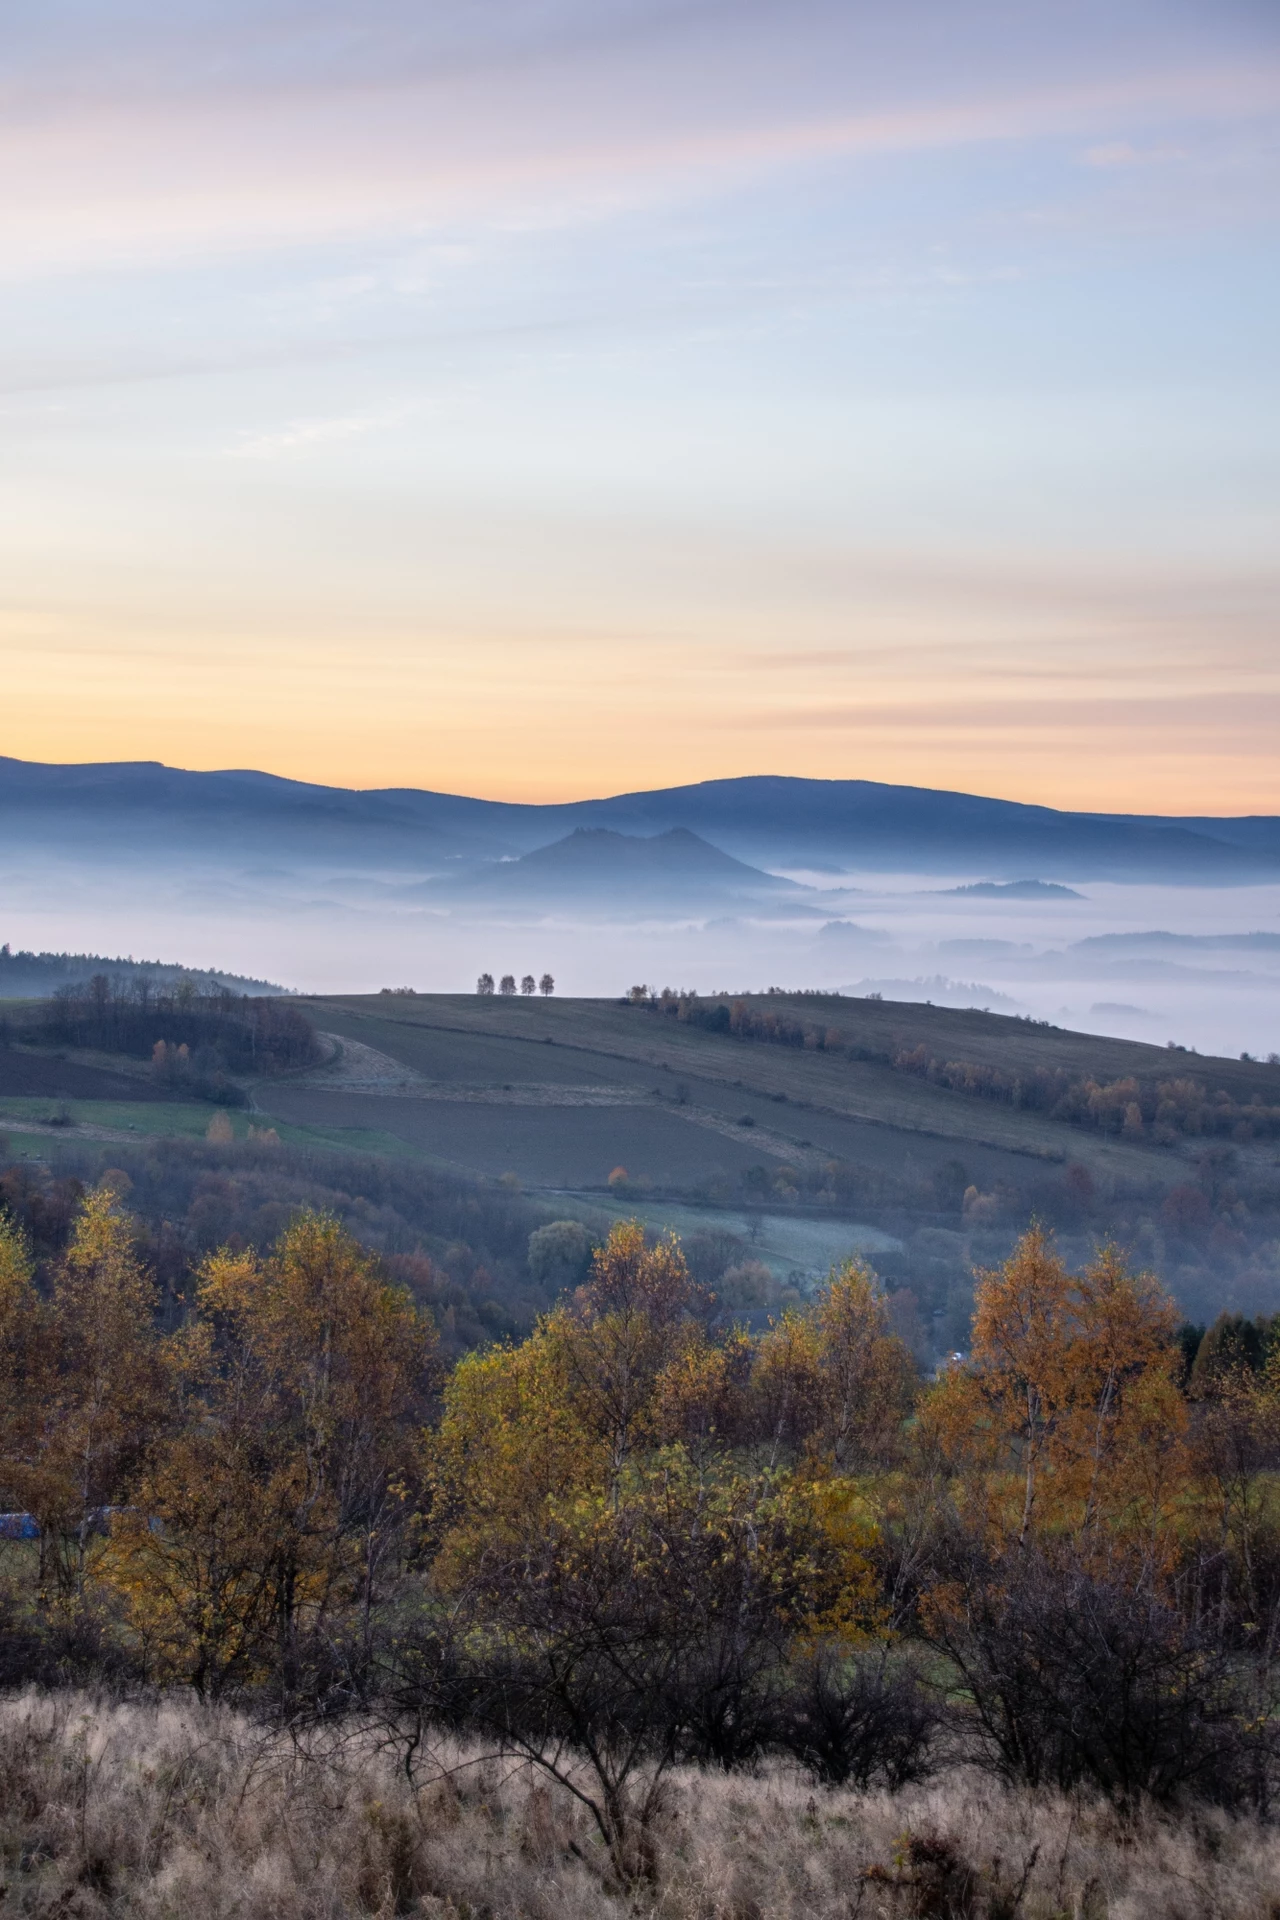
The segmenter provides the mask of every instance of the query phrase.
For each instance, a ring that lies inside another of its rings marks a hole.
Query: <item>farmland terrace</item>
[[[158,1070],[154,1058],[49,1042],[38,1005],[11,1005],[0,1023],[0,1153],[48,1181],[125,1170],[141,1213],[199,1253],[229,1233],[268,1238],[300,1203],[328,1206],[389,1254],[430,1253],[432,1297],[457,1345],[521,1326],[548,1301],[524,1266],[528,1233],[542,1221],[579,1219],[594,1237],[622,1213],[682,1234],[708,1286],[754,1262],[738,1305],[765,1313],[777,1308],[760,1266],[781,1286],[807,1286],[850,1251],[865,1250],[902,1306],[904,1335],[924,1362],[967,1338],[972,1271],[998,1261],[1032,1217],[1057,1230],[1069,1257],[1086,1260],[1100,1239],[1113,1238],[1161,1275],[1191,1319],[1280,1310],[1280,1068],[1070,1032],[987,1012],[806,994],[632,1002],[507,996],[378,994],[289,1000],[314,1026],[307,1066],[223,1075],[222,1090]]]
[[[978,1094],[929,1076],[929,1063],[964,1063],[1021,1081],[1032,1092],[1036,1077],[1131,1092],[1153,1114],[1169,1080],[1203,1085],[1205,1096],[1256,1116],[1231,1128],[1235,1150],[1271,1163],[1275,1156],[1264,1118],[1280,1104],[1280,1069],[1256,1063],[1212,1060],[1134,1043],[1062,1031],[999,1015],[832,997],[768,995],[697,1003],[702,1021],[737,1008],[738,1032],[668,1015],[651,1003],[491,996],[383,995],[317,999],[302,1003],[333,1046],[325,1065],[258,1086],[260,1108],[294,1125],[383,1129],[428,1156],[491,1175],[510,1172],[533,1186],[602,1187],[618,1166],[634,1180],[687,1189],[762,1165],[772,1170],[833,1159],[894,1172],[909,1164],[927,1175],[963,1151],[965,1168],[979,1187],[1005,1179],[1021,1187],[1033,1167],[1077,1161],[1102,1179],[1176,1183],[1204,1137],[1155,1125],[1113,1125],[1110,1112],[1085,1113],[1076,1125],[991,1086]],[[802,1029],[809,1042],[769,1044],[769,1035],[740,1030],[742,1013]]]

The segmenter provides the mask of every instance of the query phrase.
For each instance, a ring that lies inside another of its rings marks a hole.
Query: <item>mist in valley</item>
[[[17,950],[80,951],[172,961],[266,978],[296,991],[366,993],[406,985],[420,992],[469,992],[481,973],[553,974],[558,993],[610,997],[641,983],[707,992],[807,988],[1016,1014],[1080,1030],[1222,1054],[1264,1057],[1280,1048],[1280,882],[1220,887],[1087,880],[1031,899],[1010,892],[964,893],[987,874],[790,871],[794,886],[772,895],[724,895],[711,888],[651,889],[632,902],[620,888],[526,890],[509,901],[478,885],[469,895],[455,874],[203,860],[157,861],[131,852],[110,860],[11,853],[0,873],[1,937]]]

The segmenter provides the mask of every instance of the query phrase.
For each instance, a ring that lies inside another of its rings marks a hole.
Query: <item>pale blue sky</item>
[[[1280,9],[1243,0],[872,4],[565,4],[58,4],[9,6],[0,30],[0,633],[10,689],[0,751],[50,759],[155,757],[197,766],[241,764],[360,785],[411,783],[538,799],[755,770],[864,775],[1095,807],[1280,811],[1276,528],[1280,527]]]

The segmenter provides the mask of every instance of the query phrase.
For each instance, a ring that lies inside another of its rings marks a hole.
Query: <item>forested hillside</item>
[[[268,981],[251,979],[229,972],[193,969],[179,964],[100,955],[53,952],[12,951],[9,942],[0,947],[0,1000],[47,997],[67,986],[85,989],[94,975],[107,977],[114,989],[145,981],[154,990],[172,989],[185,982],[202,991],[229,990],[241,993],[278,994],[285,990]]]

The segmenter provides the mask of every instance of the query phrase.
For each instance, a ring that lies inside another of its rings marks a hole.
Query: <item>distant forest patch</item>
[[[48,998],[65,985],[86,985],[94,975],[104,975],[113,982],[149,981],[154,989],[172,987],[186,980],[206,992],[226,989],[266,996],[282,995],[288,990],[275,983],[231,973],[192,969],[181,964],[60,952],[12,951],[8,941],[0,947],[0,998]]]
[[[17,1037],[39,1045],[68,1046],[150,1060],[151,1077],[174,1095],[214,1100],[224,1105],[244,1105],[247,1097],[229,1076],[274,1074],[315,1064],[323,1055],[313,1024],[298,1006],[281,997],[247,997],[225,990],[201,992],[191,980],[180,980],[171,989],[155,991],[150,977],[141,975],[126,983],[96,973],[86,985],[62,985],[37,1013],[33,1011],[17,1029]],[[5,1039],[14,1037],[6,1022]]]

